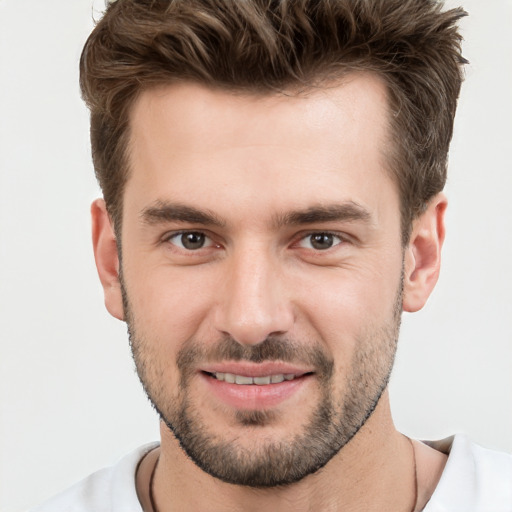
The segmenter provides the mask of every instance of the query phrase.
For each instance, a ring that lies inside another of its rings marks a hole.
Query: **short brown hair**
[[[129,173],[128,154],[130,109],[139,94],[149,88],[178,81],[190,81],[228,90],[269,93],[297,87],[308,88],[352,71],[363,70],[377,73],[388,87],[392,148],[387,153],[388,166],[399,188],[401,199],[403,241],[407,244],[412,220],[423,211],[429,200],[443,189],[446,179],[446,163],[465,60],[461,55],[461,37],[455,24],[466,13],[460,8],[442,12],[442,2],[433,0],[118,0],[110,5],[85,44],[80,63],[80,82],[82,94],[91,112],[91,139],[94,167],[110,214],[119,234],[124,186]]]

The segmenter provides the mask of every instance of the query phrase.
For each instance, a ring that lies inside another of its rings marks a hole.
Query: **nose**
[[[229,263],[225,269],[225,277],[214,317],[217,331],[230,336],[242,345],[255,345],[261,343],[270,335],[282,335],[290,330],[294,322],[294,315],[292,305],[279,266],[269,255],[267,251],[263,250],[258,251],[253,247],[231,257]]]

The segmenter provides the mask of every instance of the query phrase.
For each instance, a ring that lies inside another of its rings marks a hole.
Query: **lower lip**
[[[240,410],[266,410],[277,406],[293,396],[297,395],[310,380],[312,375],[305,375],[292,380],[279,383],[264,385],[240,385],[218,380],[203,372],[202,377],[206,384],[214,395],[227,405]]]

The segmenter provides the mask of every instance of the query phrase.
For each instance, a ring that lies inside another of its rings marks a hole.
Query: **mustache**
[[[334,367],[334,360],[325,350],[322,346],[315,342],[298,343],[297,341],[277,336],[269,336],[261,343],[254,345],[242,345],[230,336],[226,336],[214,344],[206,344],[192,340],[179,350],[177,358],[177,365],[180,370],[185,373],[202,362],[241,361],[260,363],[267,361],[280,361],[288,363],[299,363],[311,367],[322,376],[328,377],[332,375]]]

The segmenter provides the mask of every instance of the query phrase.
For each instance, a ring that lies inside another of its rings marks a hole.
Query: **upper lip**
[[[256,363],[238,361],[228,362],[207,364],[200,367],[201,371],[209,373],[227,373],[250,377],[262,377],[283,374],[287,375],[292,374],[298,376],[308,373],[312,373],[312,369],[299,366],[300,365],[275,361]]]

